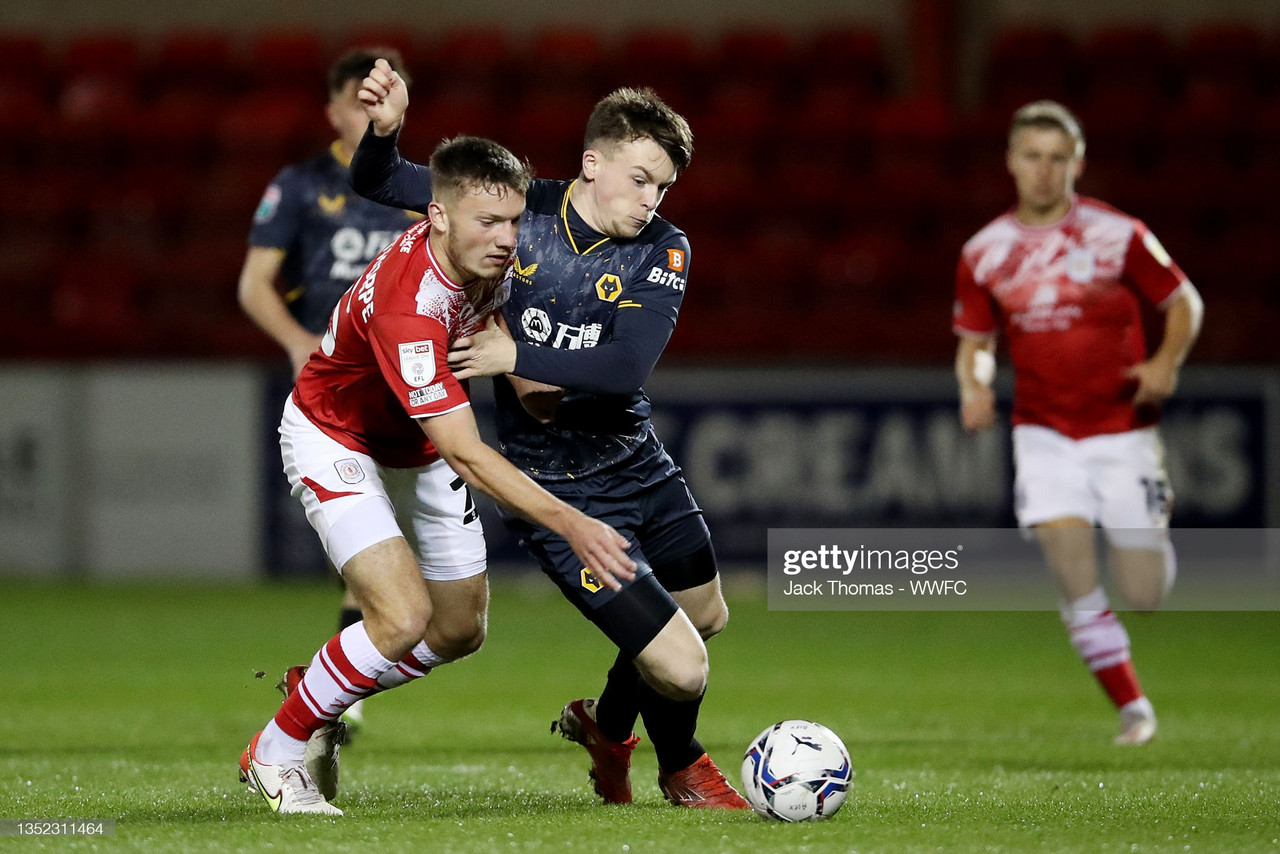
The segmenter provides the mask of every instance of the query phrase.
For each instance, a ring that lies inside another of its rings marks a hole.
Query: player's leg
[[[362,619],[362,612],[353,592],[344,584],[338,624],[339,632],[358,622]],[[362,727],[364,723],[363,700],[359,700],[346,710],[341,717],[342,721],[347,724],[349,730],[354,732]]]
[[[1168,534],[1168,520],[1173,498],[1164,469],[1161,443],[1154,428],[1088,439],[1088,461],[1102,502],[1101,518],[1110,546],[1108,557],[1114,583],[1124,598],[1136,609],[1149,611],[1158,608],[1171,589],[1176,573],[1176,559]],[[1122,666],[1134,676],[1126,694],[1114,699],[1120,710],[1120,731],[1115,743],[1136,746],[1147,743],[1156,734],[1157,724],[1154,708],[1141,689],[1131,659]]]
[[[1074,649],[1117,709],[1123,709],[1143,696],[1129,657],[1129,635],[1112,610],[1106,593],[1099,581],[1093,523],[1100,515],[1099,499],[1079,443],[1046,428],[1019,426],[1014,429],[1017,511],[1020,526],[1034,527],[1059,591],[1060,612]]]
[[[1176,557],[1168,535],[1168,525],[1174,496],[1165,471],[1162,445],[1155,427],[1088,440],[1088,462],[1101,499],[1101,521],[1109,543],[1108,564],[1116,587],[1125,600],[1137,611],[1157,610],[1171,590],[1176,576]]]

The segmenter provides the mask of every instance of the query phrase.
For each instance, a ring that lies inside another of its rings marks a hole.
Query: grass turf
[[[669,852],[1000,851],[1280,851],[1280,622],[1274,613],[1168,613],[1126,617],[1141,674],[1162,721],[1158,741],[1140,750],[1111,747],[1115,715],[1075,658],[1054,613],[770,613],[760,592],[731,592],[732,623],[711,645],[712,679],[699,730],[703,744],[735,783],[742,750],[756,732],[779,718],[811,717],[832,727],[849,745],[858,776],[846,807],[828,823],[769,824],[747,814],[677,810],[659,799],[652,747],[642,742],[632,771],[638,803],[630,808],[603,807],[589,791],[586,752],[550,734],[548,724],[568,698],[598,693],[612,648],[542,580],[495,582],[489,640],[478,655],[367,704],[367,729],[344,753],[343,820],[275,816],[234,780],[238,752],[279,704],[272,686],[286,666],[305,661],[333,629],[339,594],[330,584],[246,588],[0,584],[0,671],[7,701],[0,748],[0,818],[117,818],[117,836],[105,839],[0,839],[0,849],[199,851],[256,850],[326,851],[368,850]]]

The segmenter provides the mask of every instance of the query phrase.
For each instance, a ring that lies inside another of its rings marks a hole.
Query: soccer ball
[[[754,739],[745,753],[742,769],[743,792],[757,814],[765,818],[792,822],[825,819],[835,814],[845,801],[853,774],[849,753],[839,737],[824,725],[804,720],[786,720],[768,727]]]

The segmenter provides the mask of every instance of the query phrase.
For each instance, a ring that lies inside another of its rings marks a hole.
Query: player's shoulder
[[[641,232],[638,238],[658,248],[664,248],[671,247],[688,249],[689,243],[686,233],[666,219],[658,215],[654,215],[650,221]]]
[[[1099,224],[1113,227],[1132,228],[1145,228],[1144,224],[1137,218],[1101,200],[1092,197],[1078,196],[1076,203],[1076,216],[1088,224]]]
[[[1010,242],[1017,239],[1019,232],[1019,227],[1011,211],[1006,211],[990,221],[970,237],[962,247],[962,256],[969,257],[980,254],[995,245]]]
[[[555,179],[535,178],[530,184],[529,190],[526,196],[526,209],[534,213],[558,215],[566,192],[571,182],[566,180]]]

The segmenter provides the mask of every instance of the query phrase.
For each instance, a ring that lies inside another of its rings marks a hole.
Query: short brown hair
[[[400,53],[393,48],[378,46],[369,46],[350,50],[339,57],[330,68],[327,75],[328,92],[332,96],[341,94],[350,80],[361,82],[373,70],[376,60],[380,58],[385,59],[400,76],[408,87],[411,80]]]
[[[532,168],[527,162],[519,160],[512,152],[492,140],[471,136],[459,136],[439,143],[430,160],[432,191],[434,197],[453,201],[466,191],[475,188],[487,190],[506,187],[523,196],[527,194],[532,178]]]
[[[689,166],[693,151],[693,135],[687,121],[667,104],[651,89],[619,88],[596,104],[586,124],[584,149],[596,147],[601,143],[623,144],[645,138],[651,139],[667,153],[679,173]]]
[[[1013,116],[1009,132],[1010,145],[1017,131],[1027,127],[1059,130],[1075,142],[1075,157],[1083,157],[1085,150],[1085,139],[1080,121],[1073,113],[1060,103],[1050,100],[1041,100],[1027,104],[1016,111]]]

